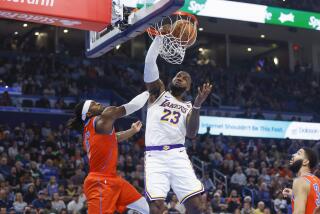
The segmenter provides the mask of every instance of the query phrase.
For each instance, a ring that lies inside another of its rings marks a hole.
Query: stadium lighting
[[[34,34],[35,36],[39,36],[41,34],[39,32],[35,32]]]
[[[247,48],[248,53],[249,52],[252,52],[252,48],[248,47],[250,48]]]
[[[14,32],[14,35],[18,35],[19,34],[16,30],[16,32]]]
[[[28,27],[28,25],[29,24],[25,23],[23,25],[24,28]]]
[[[66,34],[69,32],[68,29],[64,29],[63,32]]]
[[[122,45],[117,45],[116,48],[116,50],[119,50],[121,46]]]
[[[205,29],[201,27],[200,26],[199,31],[203,31]]]
[[[261,38],[265,38],[265,35],[263,34],[260,35]]]

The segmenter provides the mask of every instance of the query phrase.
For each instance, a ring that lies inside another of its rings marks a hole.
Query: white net
[[[185,58],[186,49],[193,45],[196,41],[197,35],[197,20],[193,15],[181,12],[178,12],[173,15],[163,18],[160,22],[155,24],[147,30],[149,35],[153,40],[157,36],[162,37],[162,44],[160,48],[160,56],[164,59],[169,63],[174,64],[181,64]]]

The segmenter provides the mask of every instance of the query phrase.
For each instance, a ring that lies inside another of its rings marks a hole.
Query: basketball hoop
[[[185,55],[186,49],[193,45],[195,43],[197,36],[197,31],[198,23],[197,19],[194,15],[184,12],[179,11],[170,16],[163,18],[160,22],[155,24],[151,27],[147,29],[147,31],[151,39],[153,39],[158,36],[162,37],[162,44],[160,48],[160,56],[168,62],[172,64],[181,64],[183,61]]]

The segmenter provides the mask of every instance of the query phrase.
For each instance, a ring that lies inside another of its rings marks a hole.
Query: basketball
[[[195,25],[194,27],[194,24],[187,20],[179,20],[174,23],[172,29],[173,27],[172,35],[177,38],[178,38],[188,47],[192,46],[195,42],[197,37],[197,29]]]

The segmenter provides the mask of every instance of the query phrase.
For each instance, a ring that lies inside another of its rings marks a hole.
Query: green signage
[[[229,1],[219,0],[185,0],[185,5],[180,9],[183,11],[201,16],[213,17],[220,18],[238,20],[252,22],[271,24],[309,29],[320,30],[320,13],[310,12],[273,7],[269,7],[264,5],[250,4],[246,3]],[[136,7],[141,8],[143,7],[146,0],[124,0],[125,6],[131,6],[136,5]],[[147,0],[148,6],[153,4],[154,0]]]
[[[314,13],[295,10],[285,9],[281,8],[269,7],[267,9],[267,13],[268,13],[266,17],[265,23],[270,24],[280,25],[287,26],[304,28],[311,29],[320,30],[320,14],[318,13]]]

